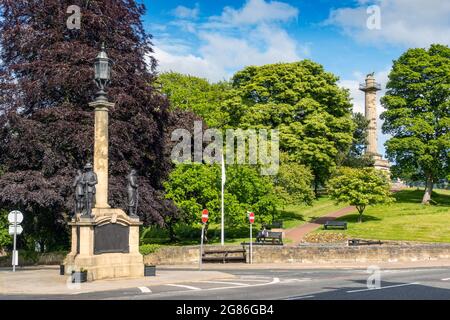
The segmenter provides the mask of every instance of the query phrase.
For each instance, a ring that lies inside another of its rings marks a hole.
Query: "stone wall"
[[[363,262],[397,262],[422,261],[444,259],[450,259],[450,244],[397,244],[361,246],[327,245],[314,244],[312,245],[302,245],[297,247],[279,246],[253,246],[253,263],[340,263]],[[186,247],[163,247],[154,253],[144,256],[144,264],[166,265],[187,264],[197,264],[199,257],[199,246],[188,246]],[[206,246],[205,250],[217,248],[221,246]],[[247,252],[247,261],[248,259],[248,246],[246,246]],[[242,248],[242,246],[232,246],[236,248]]]
[[[144,256],[144,264],[149,265],[165,265],[188,264],[199,264],[199,246],[181,246],[179,247],[163,247],[159,249],[155,252],[151,254]],[[212,245],[204,246],[204,250],[209,250],[220,249],[221,246]],[[226,246],[228,249],[233,248],[238,249],[242,249],[242,246]]]
[[[35,252],[25,254],[24,252],[19,250],[19,266],[45,265],[61,265],[67,253],[68,252],[61,252],[39,253],[33,253]],[[0,267],[11,267],[11,256],[9,255],[0,257]]]

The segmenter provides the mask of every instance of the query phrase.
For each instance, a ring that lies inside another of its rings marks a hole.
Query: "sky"
[[[366,74],[375,72],[375,77],[382,87],[378,99],[384,94],[389,72],[393,61],[410,47],[427,47],[433,43],[450,44],[450,0],[282,0],[278,1],[262,0],[139,0],[148,8],[143,20],[146,31],[153,35],[155,57],[159,63],[158,72],[174,71],[205,78],[213,82],[230,79],[235,72],[249,65],[261,65],[280,62],[290,62],[309,59],[321,64],[340,78],[339,85],[349,89],[353,100],[354,111],[364,112],[364,93],[358,90],[359,83],[363,82]],[[381,122],[378,118],[378,152],[384,155],[384,143],[389,137],[381,133]],[[378,100],[377,113],[384,111]]]

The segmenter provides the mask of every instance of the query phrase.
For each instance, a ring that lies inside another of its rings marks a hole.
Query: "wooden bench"
[[[267,234],[268,232],[267,236],[263,236],[261,231],[260,231],[257,236],[256,241],[257,244],[264,244],[281,245],[283,244],[282,239],[282,232],[276,232],[268,231]]]
[[[219,262],[223,263],[232,262],[241,262],[246,263],[246,252],[245,248],[241,249],[219,249],[207,250],[203,252],[202,258],[202,262],[209,263]]]
[[[324,225],[324,229],[326,230],[330,228],[345,229],[343,230],[347,229],[347,222],[343,221],[337,221],[334,220],[330,221],[326,221]]]

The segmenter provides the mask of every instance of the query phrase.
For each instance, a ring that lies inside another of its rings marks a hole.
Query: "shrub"
[[[143,244],[145,245],[141,245],[139,249],[141,254],[146,255],[156,252],[161,246],[157,244]]]

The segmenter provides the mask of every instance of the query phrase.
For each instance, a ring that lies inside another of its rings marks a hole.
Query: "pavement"
[[[295,246],[299,244],[307,234],[317,229],[323,225],[326,221],[330,221],[346,215],[356,210],[354,206],[349,206],[330,213],[316,219],[309,223],[304,224],[294,228],[286,229],[285,233],[285,237],[293,241],[287,245],[291,246]]]
[[[188,270],[178,271],[157,269],[156,276],[152,277],[121,279],[100,280],[78,284],[72,284],[70,275],[61,276],[59,273],[59,267],[53,266],[30,267],[18,268],[15,273],[8,269],[2,268],[0,271],[0,300],[4,294],[35,295],[72,295],[90,292],[95,292],[117,290],[133,287],[134,288],[180,283],[191,281],[203,280],[226,279],[235,278],[232,274],[216,271],[206,271],[200,272],[196,270]]]
[[[157,266],[157,276],[135,279],[103,280],[75,285],[69,281],[67,276],[60,276],[56,267],[24,268],[13,274],[8,270],[0,270],[0,300],[28,299],[35,300],[48,299],[81,300],[174,300],[288,300],[333,300],[382,299],[391,300],[414,299],[427,299],[450,300],[450,261],[441,261],[381,264],[376,266],[354,265],[298,265],[280,264],[274,265],[222,264],[204,264],[202,271],[195,270],[191,267],[183,266]]]

